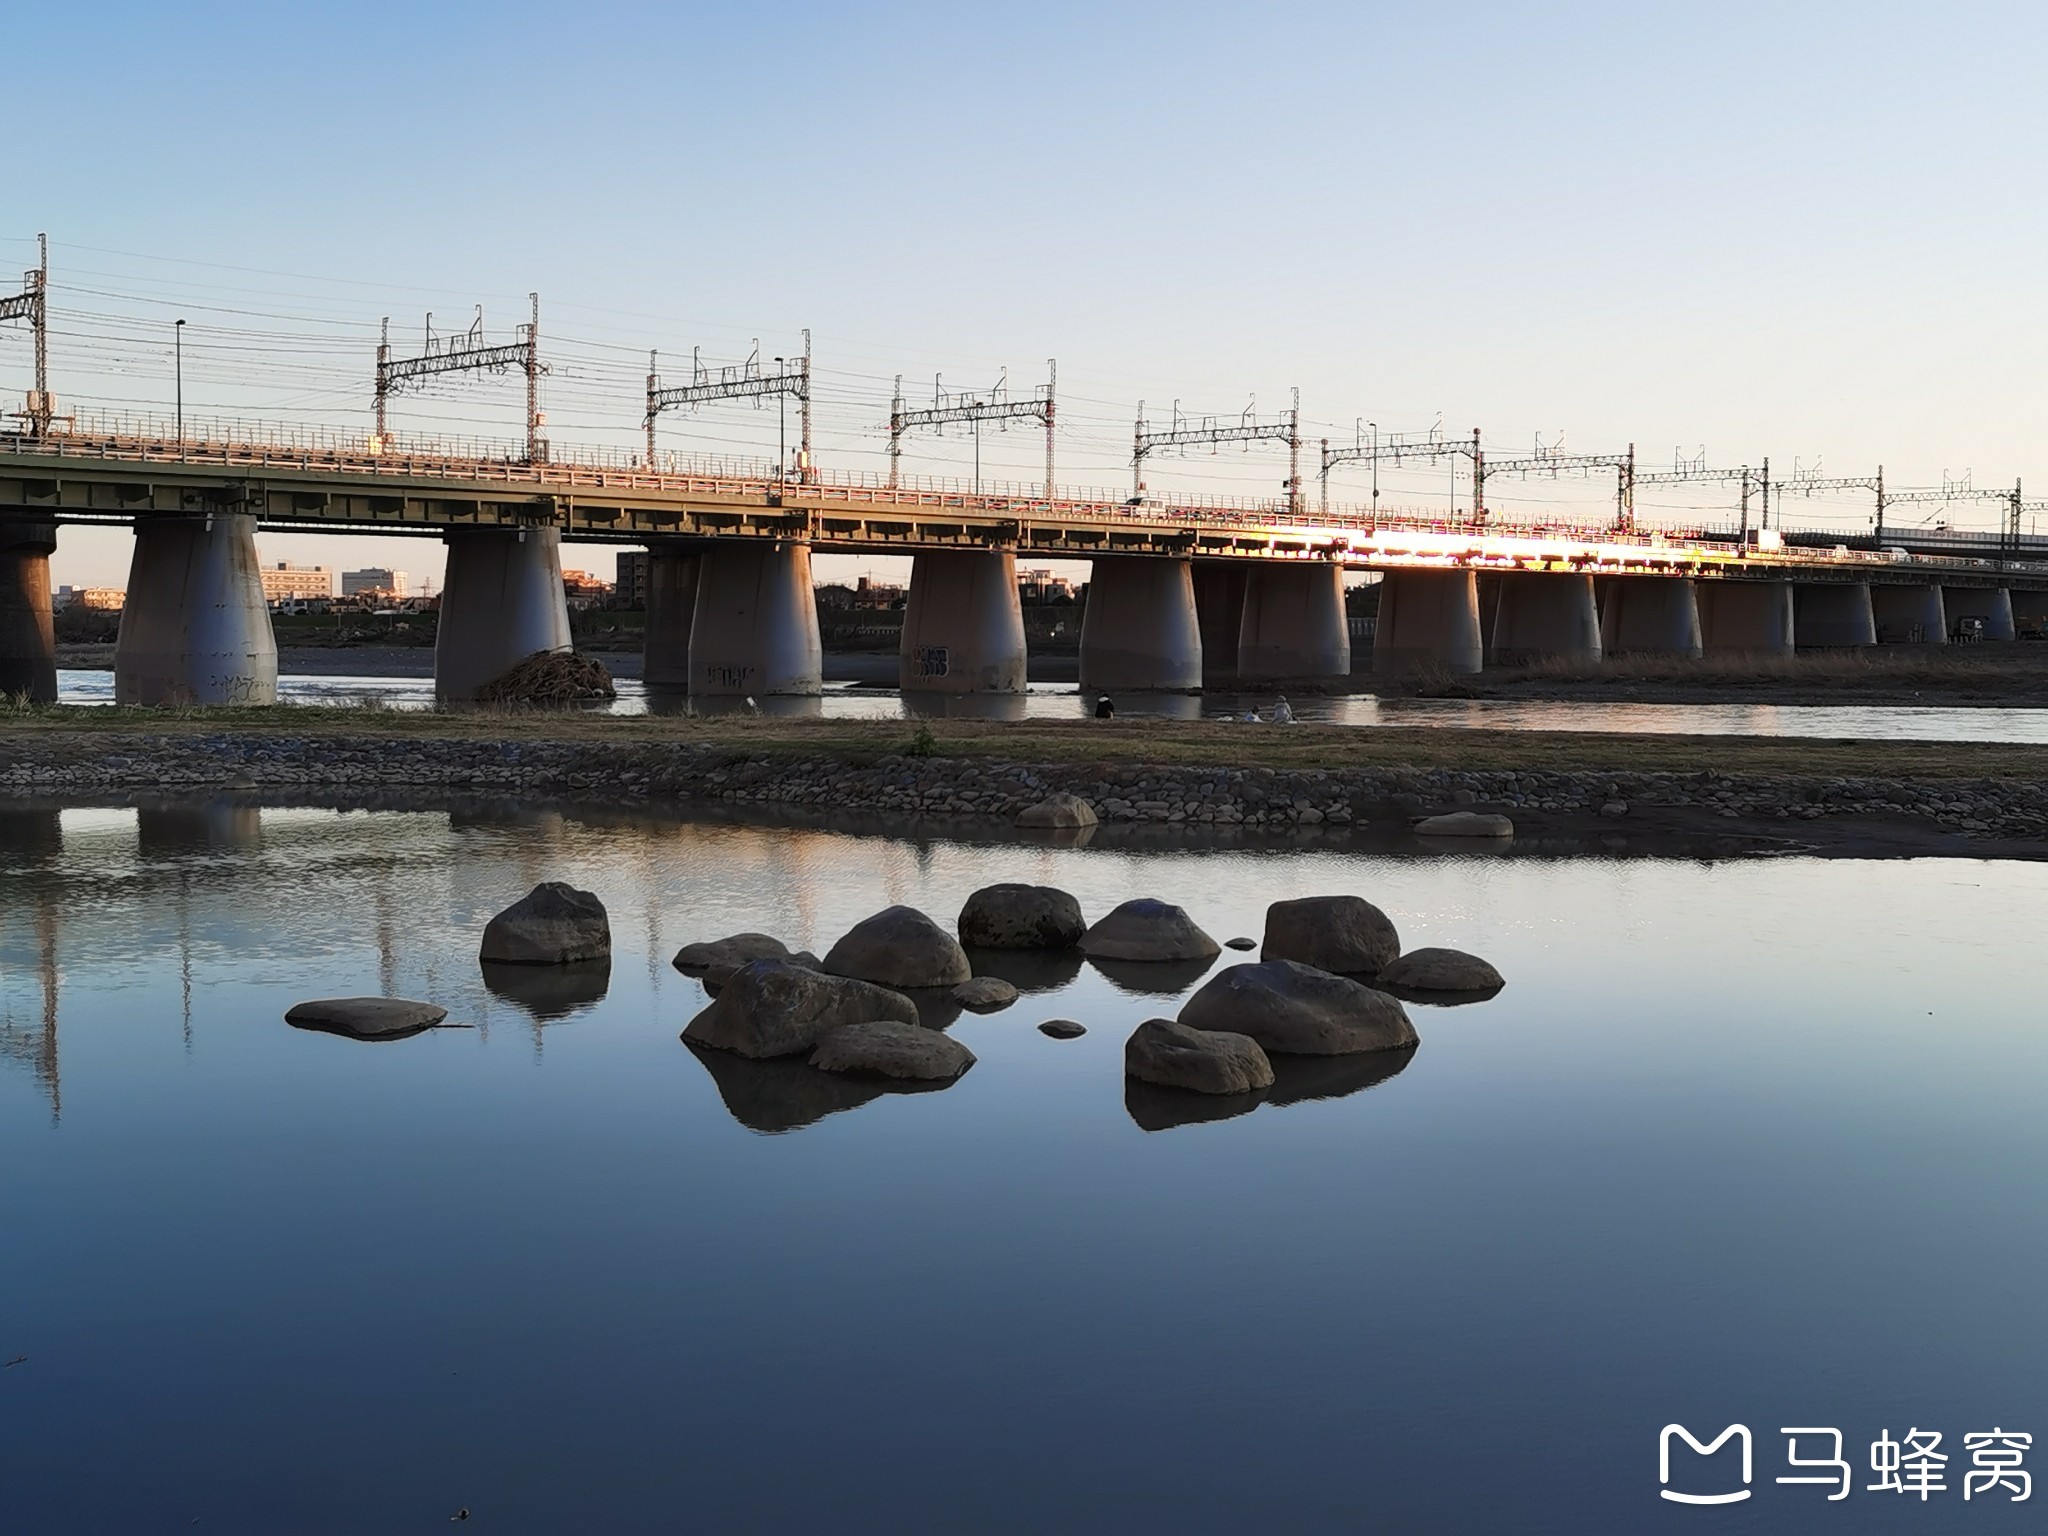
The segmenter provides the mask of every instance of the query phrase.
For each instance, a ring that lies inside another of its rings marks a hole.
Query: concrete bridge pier
[[[1602,655],[1601,630],[1591,575],[1516,572],[1503,574],[1492,638],[1492,659],[1503,665],[1521,665],[1540,658],[1554,658],[1577,662],[1597,662]]]
[[[714,542],[702,553],[689,649],[691,695],[701,698],[733,697],[816,696],[822,693],[822,650],[811,572],[811,549],[807,542],[749,543]]]
[[[561,570],[559,530],[549,525],[516,529],[467,529],[449,532],[435,658],[436,696],[444,702],[470,702],[481,688],[536,652],[569,650],[572,643]]]
[[[1870,592],[1875,633],[1879,643],[1942,644],[1948,642],[1943,589],[1937,584],[1913,585],[1871,585]]]
[[[1794,636],[1797,649],[1857,647],[1875,645],[1876,633],[1870,586],[1863,582],[1798,584],[1794,586]]]
[[[2014,611],[2010,591],[2000,588],[1945,587],[1941,591],[1950,624],[1960,618],[1981,618],[1984,622],[1983,640],[1988,641],[2013,641],[2017,636]]]
[[[1012,551],[932,551],[914,556],[899,651],[899,687],[904,693],[923,692],[956,695],[1022,695],[1026,688],[1027,646],[1016,580],[1016,558]]]
[[[1697,584],[1696,595],[1704,651],[1708,654],[1791,655],[1795,648],[1794,600],[1790,583],[1782,581],[1742,581],[1720,580]]]
[[[57,542],[55,523],[0,520],[0,696],[24,696],[35,703],[56,701],[55,643],[48,562]]]
[[[1201,690],[1203,678],[1203,646],[1189,559],[1141,556],[1103,556],[1093,559],[1080,639],[1079,684],[1083,693],[1124,691],[1193,693]]]
[[[1192,575],[1202,651],[1203,687],[1225,691],[1236,684],[1238,673],[1238,649],[1250,566],[1244,561],[1200,560],[1193,562]]]
[[[1471,570],[1399,570],[1387,572],[1381,583],[1372,659],[1375,673],[1398,676],[1425,667],[1440,668],[1454,675],[1470,675],[1482,671],[1483,650],[1478,583]]]
[[[696,551],[657,546],[650,546],[646,568],[646,625],[643,654],[643,678],[650,695],[679,696],[687,694],[689,683],[689,650],[697,592],[700,560]]]
[[[278,666],[275,640],[261,584],[253,515],[221,513],[206,516],[144,517],[138,520],[126,599],[116,643],[114,677],[116,702],[130,705],[266,705],[276,703]]]
[[[1248,572],[1238,646],[1238,677],[1246,684],[1292,681],[1323,681],[1348,678],[1351,668],[1351,648],[1341,566],[1325,561],[1273,561],[1253,565]]]
[[[1700,616],[1694,582],[1683,578],[1657,577],[1617,577],[1603,584],[1600,607],[1602,653],[1606,655],[1629,653],[1676,654],[1698,659],[1704,652]]]
[[[2008,591],[2017,634],[2040,636],[2048,627],[2048,590],[2014,589]]]

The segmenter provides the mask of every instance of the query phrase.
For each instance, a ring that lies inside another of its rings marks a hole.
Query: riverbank
[[[1515,820],[1518,847],[1737,855],[1774,852],[2048,858],[2048,747],[2016,745],[1261,726],[1208,721],[942,722],[918,729],[899,721],[414,712],[307,708],[165,712],[54,707],[0,714],[0,794],[97,798],[210,790],[271,796],[460,795],[867,818],[895,830],[960,823],[1007,831],[1022,808],[1059,790],[1093,802],[1110,838],[1131,827],[1162,835],[1315,836],[1415,848],[1414,820],[1451,808],[1503,812]]]

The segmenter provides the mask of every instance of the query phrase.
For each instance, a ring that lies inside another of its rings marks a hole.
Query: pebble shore
[[[149,790],[220,789],[354,793],[402,791],[674,802],[1013,821],[1020,810],[1060,790],[1090,800],[1102,821],[1280,829],[1382,822],[1464,807],[1507,812],[1523,826],[1549,818],[1595,818],[1623,825],[1650,815],[1682,813],[1686,821],[1809,823],[1847,818],[1905,818],[1963,842],[2048,840],[2048,785],[2020,780],[1899,779],[1716,773],[1516,771],[1378,768],[1279,770],[1257,767],[1115,767],[1098,764],[1037,764],[894,754],[854,760],[841,756],[753,753],[713,746],[366,738],[361,741],[245,731],[205,734],[0,738],[0,793],[89,797]]]

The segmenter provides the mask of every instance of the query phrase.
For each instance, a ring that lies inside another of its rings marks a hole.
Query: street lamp
[[[184,439],[182,420],[182,329],[187,323],[184,318],[177,318],[174,323],[176,430],[178,442],[182,446]]]
[[[786,392],[778,391],[778,411],[779,415],[777,476],[778,484],[786,480],[785,462],[786,456],[786,414],[787,396]],[[774,360],[780,371],[787,359],[778,355]]]

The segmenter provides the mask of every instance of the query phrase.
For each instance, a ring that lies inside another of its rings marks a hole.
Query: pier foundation
[[[1698,583],[1696,593],[1704,652],[1711,654],[1791,655],[1795,648],[1794,602],[1791,584],[1783,581],[1756,582],[1721,580]]]
[[[1401,675],[1423,668],[1439,668],[1454,675],[1472,675],[1482,671],[1483,653],[1478,584],[1471,570],[1400,570],[1388,572],[1381,581],[1372,657],[1374,671],[1384,675]]]
[[[687,694],[689,683],[689,650],[698,585],[699,557],[695,551],[650,547],[646,567],[646,623],[643,654],[643,679],[649,692],[672,696]]]
[[[445,702],[472,702],[479,689],[537,652],[568,651],[572,643],[561,571],[559,530],[548,525],[514,530],[478,529],[449,533],[435,656],[436,697]]]
[[[134,705],[266,705],[276,703],[278,670],[276,645],[260,579],[253,515],[225,513],[193,517],[146,517],[138,521],[127,593],[115,650],[114,682],[116,703]]]
[[[811,572],[811,546],[800,542],[769,544],[729,542],[709,545],[702,554],[689,648],[691,695],[706,697],[816,696],[822,692],[822,650]]]
[[[1015,554],[1008,551],[933,551],[915,555],[904,617],[899,654],[899,687],[904,691],[963,695],[1021,695],[1026,688],[1027,646],[1017,586]]]
[[[54,522],[0,520],[0,696],[23,697],[40,704],[56,701],[55,641],[48,562],[57,542]]]
[[[2011,593],[2003,588],[1944,587],[1942,593],[1949,624],[1963,618],[1978,618],[1984,620],[1982,637],[1986,642],[2015,640],[2017,634]]]
[[[1351,666],[1351,649],[1343,586],[1344,572],[1340,566],[1322,561],[1272,561],[1255,565],[1248,571],[1238,646],[1238,677],[1246,684],[1292,681],[1327,681],[1348,678]]]
[[[1101,556],[1093,561],[1082,625],[1079,658],[1079,682],[1082,692],[1199,692],[1203,677],[1203,649],[1190,560],[1143,556]]]
[[[1870,587],[1866,582],[1794,584],[1794,640],[1798,649],[1856,647],[1875,645],[1876,634]]]
[[[1870,589],[1874,629],[1878,643],[1943,644],[1948,641],[1943,589],[1935,584],[1902,586],[1873,584]]]
[[[1516,572],[1502,575],[1499,604],[1492,636],[1492,660],[1511,667],[1539,659],[1562,659],[1574,662],[1597,662],[1602,655],[1600,623],[1591,575]]]
[[[1617,577],[1604,584],[1600,606],[1602,652],[1606,655],[1640,653],[1701,657],[1704,647],[1694,582],[1681,578],[1657,577]]]

